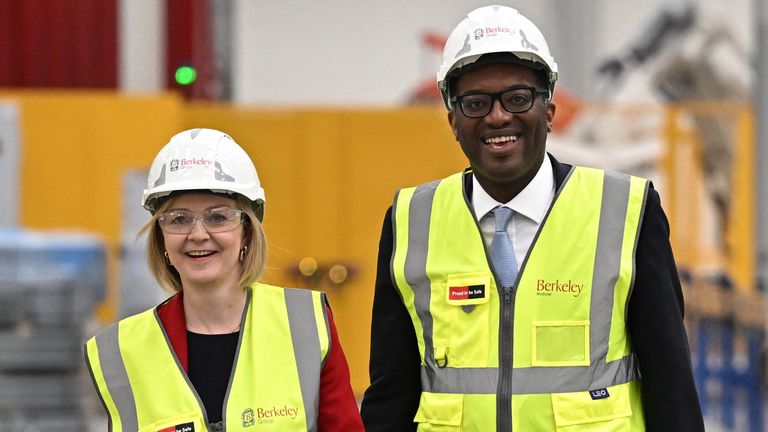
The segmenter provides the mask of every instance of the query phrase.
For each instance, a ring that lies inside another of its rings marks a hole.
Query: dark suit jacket
[[[636,273],[634,285],[629,301],[628,326],[631,340],[638,358],[642,381],[642,391],[647,431],[704,431],[703,421],[692,373],[688,342],[683,322],[684,304],[678,275],[669,240],[669,225],[661,206],[658,193],[650,187],[636,252]],[[420,376],[420,359],[414,327],[406,309],[399,296],[390,275],[390,264],[393,247],[392,207],[386,213],[380,239],[371,336],[370,373],[371,384],[365,393],[361,410],[367,432],[386,431],[391,432],[416,431],[416,424],[412,422],[418,406],[421,391]],[[556,160],[550,155],[553,167],[556,189],[560,187],[571,167]],[[468,196],[472,197],[472,182],[469,173],[464,182]]]

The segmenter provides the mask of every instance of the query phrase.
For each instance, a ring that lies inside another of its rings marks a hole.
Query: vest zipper
[[[512,415],[511,411],[512,355],[512,340],[513,336],[512,327],[513,310],[512,299],[512,287],[504,287],[504,302],[501,306],[501,313],[499,337],[499,381],[497,399],[497,432],[510,432],[512,429],[511,419]]]

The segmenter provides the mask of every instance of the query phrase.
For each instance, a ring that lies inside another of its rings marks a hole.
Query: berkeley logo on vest
[[[256,424],[270,424],[285,419],[293,420],[298,416],[299,408],[295,407],[289,407],[285,405],[282,407],[273,406],[268,408],[257,407],[255,410],[251,408],[246,408],[241,415],[243,428],[244,427],[254,426]]]
[[[157,432],[195,432],[194,423],[191,422],[168,427],[163,429],[158,430]]]
[[[584,285],[583,283],[577,283],[571,280],[563,281],[556,279],[553,281],[546,281],[543,279],[538,279],[536,289],[537,295],[544,296],[550,296],[554,294],[569,294],[577,298],[582,292]]]
[[[247,408],[241,413],[242,425],[243,427],[247,427],[255,425],[255,414],[252,408]]]

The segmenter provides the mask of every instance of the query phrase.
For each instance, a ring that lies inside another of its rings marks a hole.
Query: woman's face
[[[163,236],[169,260],[179,273],[184,290],[194,287],[215,287],[228,286],[237,287],[242,272],[239,257],[240,250],[244,244],[243,237],[243,224],[239,223],[232,229],[221,232],[209,232],[202,220],[205,212],[215,209],[237,209],[235,200],[209,193],[187,193],[174,198],[165,214],[170,216],[167,220],[185,221],[191,216],[195,221],[189,234],[170,233],[163,229]]]

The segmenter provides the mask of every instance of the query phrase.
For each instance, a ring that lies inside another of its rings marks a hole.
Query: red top
[[[340,343],[337,332],[330,309],[327,308],[331,345],[321,373],[319,406],[318,413],[318,432],[342,431],[365,432],[355,398],[351,388],[348,365]],[[173,348],[184,370],[188,373],[188,358],[186,324],[182,299],[182,295],[175,295],[159,306],[157,311]]]

